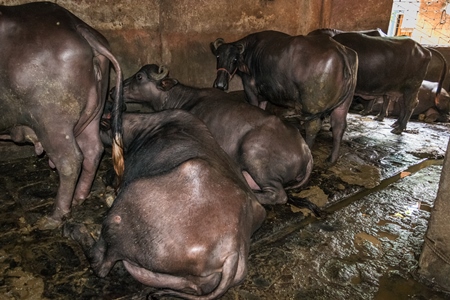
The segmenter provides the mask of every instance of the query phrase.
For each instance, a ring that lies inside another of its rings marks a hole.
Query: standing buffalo
[[[331,37],[335,36],[335,35],[347,32],[351,32],[363,34],[371,36],[388,36],[379,28],[366,30],[356,31],[345,31],[337,29],[331,28],[320,28],[322,29],[317,29],[313,31],[312,31],[307,35],[312,35],[325,34]]]
[[[204,123],[190,113],[180,110],[167,110],[162,112],[146,114],[123,114],[125,158],[125,170],[120,190],[103,223],[99,241],[94,240],[83,224],[65,224],[64,233],[80,243],[95,273],[101,277],[106,276],[117,261],[121,260],[128,271],[137,281],[153,287],[171,289],[157,292],[157,295],[173,295],[189,299],[217,299],[231,287],[240,283],[246,277],[250,238],[252,234],[262,223],[265,217],[265,210],[258,202],[239,170],[214,140]]]
[[[51,216],[41,219],[38,224],[40,229],[52,229],[60,225],[64,216],[69,213],[72,205],[81,204],[88,196],[103,150],[99,134],[99,124],[107,94],[109,81],[109,63],[112,62],[117,75],[116,81],[118,86],[115,108],[121,107],[122,79],[121,70],[117,60],[110,52],[108,42],[103,36],[65,9],[51,2],[41,2],[15,6],[0,6],[0,50],[2,57],[0,61],[0,101],[2,109],[0,113],[0,139],[12,139],[16,142],[33,142],[36,153],[40,154],[45,150],[49,158],[49,164],[57,169],[60,181],[53,212]],[[122,167],[121,158],[121,145],[120,112],[114,114],[115,143],[113,143],[113,157],[118,173]]]
[[[333,36],[334,40],[358,52],[359,63],[355,95],[372,100],[383,97],[383,107],[376,119],[381,121],[386,115],[391,97],[397,99],[400,109],[399,117],[393,125],[392,133],[401,134],[405,129],[413,111],[418,102],[417,96],[431,59],[431,52],[410,38],[400,37],[372,36],[356,32],[343,32]],[[443,59],[443,65],[439,85],[436,94],[436,98],[438,97],[447,68],[445,60],[439,52],[433,51]],[[311,36],[321,35],[319,29],[310,33]],[[322,35],[329,35],[326,28]]]
[[[182,109],[188,111],[202,120],[207,126],[218,143],[225,151],[240,167],[250,186],[255,192],[260,204],[279,204],[286,203],[288,197],[285,190],[299,188],[307,182],[312,171],[313,161],[310,150],[296,127],[282,121],[277,117],[247,103],[243,99],[237,99],[229,94],[214,88],[196,88],[183,85],[173,78],[169,78],[167,69],[151,64],[142,67],[136,74],[125,80],[123,85],[125,102],[137,102],[147,104],[152,110],[157,111],[168,109]],[[311,204],[307,203],[296,203],[302,205]],[[317,210],[313,208],[317,215]]]
[[[352,50],[341,45],[327,36],[291,36],[277,31],[264,31],[249,35],[237,41],[230,43],[226,43],[220,38],[211,44],[211,50],[217,58],[217,77],[214,83],[214,87],[224,90],[228,89],[228,83],[236,73],[242,80],[247,99],[253,105],[264,107],[266,101],[293,111],[295,116],[304,122],[306,134],[306,142],[311,149],[317,134],[321,127],[322,119],[329,114],[333,137],[333,149],[328,160],[332,165],[338,159],[340,144],[347,125],[346,116],[354,94],[358,61],[356,53]]]

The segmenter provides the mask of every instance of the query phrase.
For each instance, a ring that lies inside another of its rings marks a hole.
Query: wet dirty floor
[[[315,164],[310,184],[299,194],[326,208],[329,213],[327,217],[319,220],[309,215],[308,211],[289,205],[267,206],[268,216],[264,224],[254,235],[250,254],[248,276],[240,286],[230,289],[222,299],[402,299],[433,300],[450,299],[450,295],[437,290],[417,276],[416,270],[431,209],[437,192],[442,162],[450,135],[450,124],[429,124],[410,122],[407,131],[400,136],[390,134],[392,118],[379,123],[370,117],[348,114],[349,127],[344,136],[339,162],[330,169],[324,169],[324,160],[331,149],[331,134],[325,125],[313,150]],[[32,226],[41,216],[51,210],[58,182],[57,174],[49,168],[45,157],[16,158],[14,152],[4,153],[4,146],[0,151],[0,278],[0,299],[144,299],[151,289],[134,281],[119,262],[106,278],[100,279],[93,274],[79,246],[74,242],[62,237],[60,230],[41,232]],[[93,233],[98,230],[107,209],[106,201],[113,199],[113,191],[103,185],[102,178],[111,163],[106,155],[101,166],[90,198],[80,207],[73,211],[72,218],[76,221],[86,223]]]

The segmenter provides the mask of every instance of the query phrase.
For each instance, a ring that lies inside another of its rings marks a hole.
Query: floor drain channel
[[[402,173],[408,172],[411,175],[421,170],[430,166],[443,164],[443,159],[427,159],[409,167],[405,170],[389,178],[382,180],[380,184],[373,188],[363,190],[357,193],[331,205],[324,210],[330,214],[341,209],[362,198],[370,194],[377,192],[386,188],[386,187],[403,178]],[[274,244],[283,240],[293,233],[314,222],[320,221],[321,220],[311,216],[304,218],[297,222],[295,222],[266,237],[260,239],[251,244],[251,252],[262,247]]]

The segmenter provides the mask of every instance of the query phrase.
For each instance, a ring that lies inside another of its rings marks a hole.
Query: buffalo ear
[[[157,86],[158,88],[159,89],[163,91],[168,91],[176,85],[178,84],[178,81],[175,79],[169,78],[165,78],[159,81]]]
[[[210,48],[213,54],[216,55],[216,51],[219,46],[225,43],[224,39],[221,38],[217,38],[215,41],[210,43]]]

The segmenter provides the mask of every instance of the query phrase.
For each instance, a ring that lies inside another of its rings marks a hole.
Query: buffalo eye
[[[136,79],[139,81],[141,81],[143,78],[142,74],[138,73],[136,76]]]

